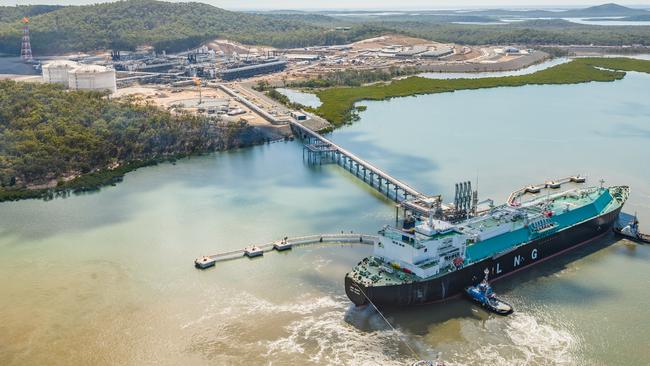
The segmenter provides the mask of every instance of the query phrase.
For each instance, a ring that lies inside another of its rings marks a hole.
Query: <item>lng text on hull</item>
[[[466,287],[480,282],[486,268],[494,279],[510,274],[528,266],[562,254],[572,248],[602,236],[611,230],[629,194],[629,188],[625,186],[576,188],[551,193],[551,188],[524,201],[524,193],[510,199],[507,204],[480,210],[475,207],[464,210],[462,215],[448,215],[432,209],[428,217],[415,217],[407,215],[399,228],[386,226],[380,230],[371,256],[362,260],[345,278],[345,288],[348,296],[357,306],[371,302],[381,305],[402,305],[419,304],[441,300],[458,294]]]

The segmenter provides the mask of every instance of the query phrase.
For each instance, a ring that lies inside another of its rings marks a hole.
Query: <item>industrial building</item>
[[[429,49],[425,46],[417,45],[407,49],[405,49],[395,55],[399,56],[397,57],[412,57],[418,55],[427,51]]]
[[[59,83],[65,85],[65,87],[74,90],[93,90],[108,91],[112,93],[116,92],[116,75],[115,70],[104,66],[81,64],[76,62],[64,60],[57,60],[44,65],[42,68],[43,81],[50,83]]]
[[[283,56],[290,60],[307,61],[316,61],[320,59],[320,55],[316,54],[287,54]]]
[[[233,80],[241,78],[245,78],[267,73],[276,72],[284,70],[288,61],[280,60],[270,62],[245,66],[227,69],[221,71],[221,78],[224,80]]]
[[[440,48],[433,50],[428,51],[421,54],[420,55],[421,57],[436,58],[440,58],[454,53],[454,49],[446,47],[444,48]]]
[[[290,113],[293,118],[298,121],[303,121],[307,120],[307,115],[303,113],[294,111],[293,111]]]

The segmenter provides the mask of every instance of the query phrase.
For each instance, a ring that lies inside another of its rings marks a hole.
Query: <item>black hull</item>
[[[423,304],[440,301],[460,294],[466,287],[475,285],[483,279],[486,267],[490,272],[489,279],[493,280],[501,278],[565,252],[571,249],[601,237],[610,232],[619,214],[620,208],[613,211],[594,218],[590,220],[548,236],[537,239],[510,252],[496,256],[490,257],[444,276],[424,281],[398,285],[382,286],[364,286],[357,283],[349,276],[345,276],[345,286],[346,294],[355,305],[364,305],[369,303],[368,298],[376,305],[410,305]]]

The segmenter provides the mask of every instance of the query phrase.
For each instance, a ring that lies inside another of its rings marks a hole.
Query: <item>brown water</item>
[[[303,247],[284,254],[271,253],[260,259],[228,261],[204,272],[192,268],[194,257],[290,235],[341,231],[372,232],[395,217],[392,204],[337,166],[308,167],[301,161],[301,144],[293,141],[222,153],[144,169],[128,174],[124,182],[96,193],[51,201],[26,201],[0,204],[0,365],[142,364],[283,365],[404,365],[416,359],[400,339],[406,340],[422,357],[433,358],[439,352],[450,365],[641,365],[650,363],[650,310],[650,247],[608,238],[495,284],[495,290],[515,306],[516,313],[506,318],[488,314],[461,300],[435,305],[385,311],[397,331],[392,331],[371,308],[353,309],[343,291],[343,275],[370,251],[366,246]],[[479,176],[481,196],[504,200],[508,192],[522,185],[577,172],[633,188],[627,211],[638,211],[646,231],[650,231],[650,172],[643,168],[650,157],[649,76],[630,73],[625,80],[612,83],[470,91],[370,103],[360,122],[334,133],[333,139],[420,189],[450,196],[454,182]]]

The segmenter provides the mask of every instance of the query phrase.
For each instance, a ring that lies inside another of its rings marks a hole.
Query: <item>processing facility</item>
[[[116,81],[116,74],[114,69],[105,66],[82,64],[76,62],[64,60],[58,60],[43,65],[42,70],[42,74],[44,82],[62,84],[72,90],[89,90],[108,91],[113,94],[117,90]]]

